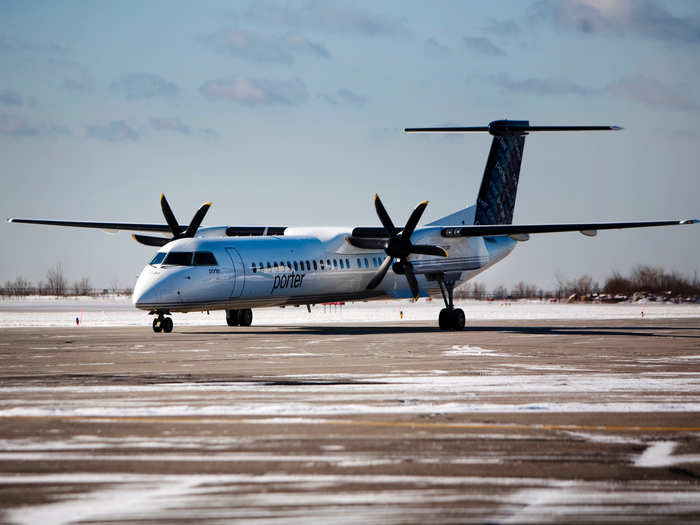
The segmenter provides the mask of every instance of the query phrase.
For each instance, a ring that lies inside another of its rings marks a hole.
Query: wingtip
[[[696,224],[700,222],[700,220],[698,219],[685,219],[680,221],[680,224]]]
[[[206,202],[202,205],[210,207],[212,204],[212,202]]]
[[[132,239],[133,239],[138,242],[136,235],[137,234],[131,234]]]
[[[5,220],[9,223],[13,223],[14,222],[14,218],[8,218]]]
[[[446,258],[449,258],[449,254],[448,251],[443,248],[443,252],[444,252]]]

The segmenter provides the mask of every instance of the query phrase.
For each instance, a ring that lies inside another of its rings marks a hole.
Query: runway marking
[[[587,425],[565,424],[483,423],[454,423],[366,420],[315,419],[312,423],[297,422],[292,419],[286,424],[313,424],[397,428],[424,429],[445,429],[482,430],[486,429],[517,430],[542,430],[549,431],[568,430],[635,432],[700,432],[700,426],[648,426],[626,425]],[[270,424],[264,419],[219,417],[175,416],[77,416],[45,415],[32,416],[26,415],[11,416],[1,415],[0,420],[41,420],[87,422],[155,423],[212,424]],[[282,420],[275,423],[284,423]]]

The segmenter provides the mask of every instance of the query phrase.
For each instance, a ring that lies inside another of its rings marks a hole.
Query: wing
[[[66,221],[35,219],[9,218],[6,222],[15,223],[34,224],[69,227],[90,228],[102,230],[115,233],[119,231],[137,231],[154,232],[171,233],[170,225],[164,224],[125,223],[111,222],[96,222],[74,221]],[[187,225],[178,225],[183,233],[187,229]]]
[[[527,240],[529,234],[549,233],[579,231],[585,235],[592,236],[596,235],[598,230],[638,228],[694,224],[700,222],[696,219],[687,219],[683,220],[676,220],[645,222],[622,222],[600,223],[551,224],[517,225],[472,225],[441,228],[441,237],[477,237],[500,236],[510,236],[518,240]]]

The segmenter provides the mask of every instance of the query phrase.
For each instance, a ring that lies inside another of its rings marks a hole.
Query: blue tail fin
[[[479,192],[474,224],[511,224],[515,205],[520,170],[525,140],[525,135],[521,132],[512,132],[508,129],[494,135]],[[528,126],[530,122],[522,121],[524,127]]]

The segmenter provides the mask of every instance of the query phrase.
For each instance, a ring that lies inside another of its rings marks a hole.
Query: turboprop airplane
[[[135,306],[152,314],[154,332],[172,332],[172,312],[225,310],[228,326],[249,326],[252,322],[252,308],[291,305],[309,305],[326,302],[429,297],[440,294],[446,306],[439,313],[438,325],[442,329],[462,330],[465,325],[464,311],[454,306],[453,293],[455,286],[472,278],[492,266],[512,252],[517,243],[528,240],[531,234],[578,231],[587,236],[595,236],[598,230],[665,226],[697,223],[692,219],[642,222],[513,225],[512,221],[525,138],[531,132],[556,131],[605,131],[621,129],[615,126],[531,126],[528,121],[499,120],[480,127],[406,128],[404,132],[489,132],[493,137],[476,204],[420,227],[419,222],[428,203],[423,201],[414,209],[405,225],[396,227],[377,194],[373,202],[382,227],[250,227],[230,226],[200,227],[211,203],[202,204],[188,225],[180,225],[163,194],[160,201],[166,224],[83,222],[10,218],[9,222],[171,234],[171,238],[134,233],[133,238],[141,244],[160,248],[135,283],[132,300]]]

